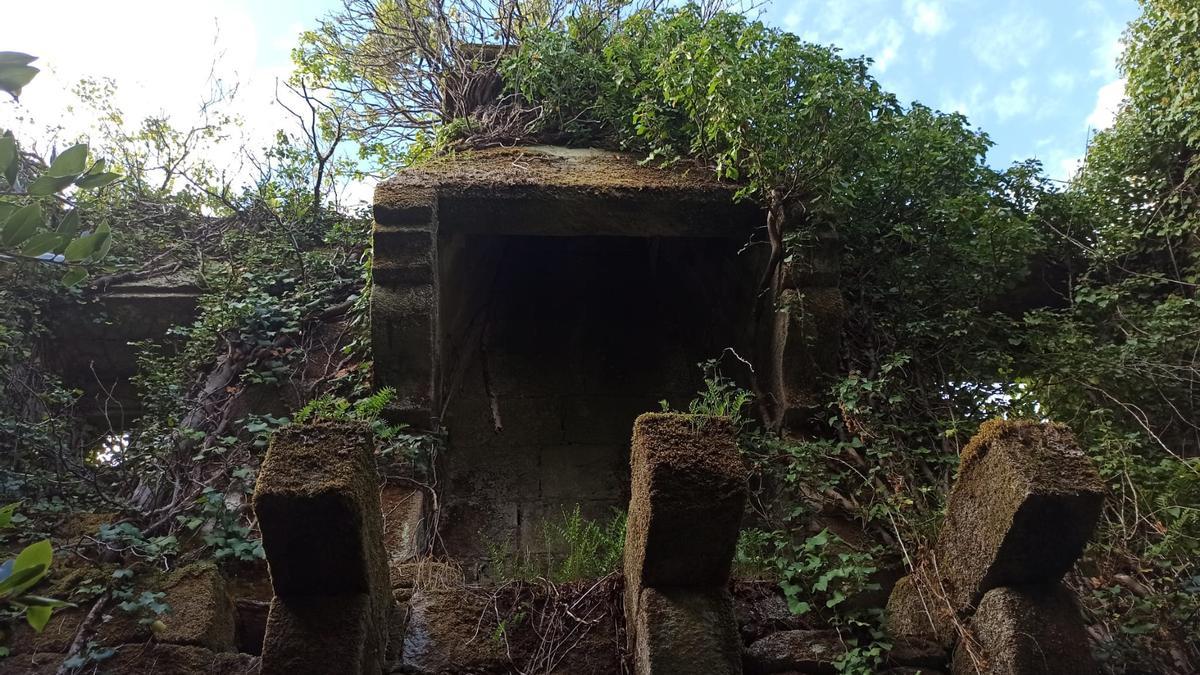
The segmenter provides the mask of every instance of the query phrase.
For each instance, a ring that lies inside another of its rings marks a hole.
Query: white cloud
[[[981,21],[981,25],[972,35],[969,47],[976,58],[991,69],[998,71],[1004,70],[1014,63],[1027,68],[1037,55],[1048,44],[1050,33],[1048,25],[1044,18],[1025,14],[1010,13],[1003,16],[997,21]]]
[[[1050,81],[1054,88],[1060,92],[1070,92],[1075,88],[1077,79],[1074,73],[1065,70],[1061,70],[1056,72],[1051,76]]]
[[[1096,104],[1086,120],[1087,127],[1097,130],[1105,129],[1112,125],[1124,99],[1126,81],[1122,78],[1107,83],[1098,89]]]
[[[905,0],[905,11],[911,20],[913,31],[919,34],[934,36],[946,31],[950,26],[944,9],[939,2],[925,0]]]
[[[982,108],[981,103],[985,88],[983,84],[977,83],[968,91],[951,94],[943,92],[940,108],[945,111],[957,112],[965,116],[969,116]]]
[[[1031,111],[1032,105],[1029,90],[1029,80],[1025,78],[1020,78],[1010,83],[1008,90],[995,96],[992,101],[994,109],[999,119],[1003,121],[1015,116],[1026,114]]]

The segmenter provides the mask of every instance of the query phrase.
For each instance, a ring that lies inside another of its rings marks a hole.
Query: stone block
[[[195,563],[179,570],[169,578],[165,587],[165,600],[171,607],[170,613],[161,618],[167,627],[157,637],[159,642],[182,645],[194,645],[216,652],[236,651],[236,611],[222,575],[212,563]]]
[[[218,653],[200,647],[151,643],[125,644],[116,649],[114,655],[100,664],[100,671],[125,675],[160,675],[168,673],[172,675],[257,675],[259,671],[259,659],[253,655],[236,653]]]
[[[835,373],[839,355],[841,330],[846,305],[838,287],[816,287],[797,290],[791,289],[782,292],[778,300],[780,308],[775,315],[768,375],[774,396],[780,407],[776,414],[789,426],[803,423],[807,410],[817,404],[823,390],[821,376]]]
[[[383,487],[380,498],[383,519],[382,534],[390,568],[414,558],[424,551],[427,541],[427,517],[425,493],[422,489],[411,485],[394,484]]]
[[[832,674],[838,672],[834,662],[848,653],[847,647],[836,630],[791,630],[773,633],[751,644],[744,655],[747,675],[765,675],[790,671],[797,671],[805,673]]]
[[[935,592],[928,577],[923,575],[924,570],[918,569],[914,574],[903,577],[895,585],[886,605],[885,618],[886,631],[895,640],[907,639],[932,641],[947,650],[957,638],[955,619],[956,614],[948,603],[944,594]]]
[[[939,533],[930,570],[961,619],[966,616],[988,590],[999,586],[1056,582],[1073,566],[1092,534],[1103,504],[1105,487],[1093,465],[1065,426],[1031,421],[994,420],[986,423],[963,451],[958,476],[949,496],[946,518]]]
[[[641,591],[635,618],[635,631],[638,636],[634,653],[634,672],[638,675],[693,675],[699,673],[710,675],[738,675],[743,672],[741,643],[734,614],[732,597],[725,588],[676,588],[645,588]]]
[[[1060,582],[1046,585],[996,588],[985,594],[970,622],[974,643],[960,642],[953,657],[952,672],[956,675],[1056,675],[1060,674],[1085,675],[1098,674],[1099,670],[1091,655],[1087,632],[1072,595]]]
[[[275,595],[285,597],[368,593],[387,586],[387,567],[382,541],[379,480],[374,468],[374,442],[369,430],[351,423],[289,427],[276,433],[264,460],[254,495],[254,506],[261,530]]]
[[[729,419],[649,412],[636,419],[631,450],[631,495],[625,552],[625,573],[629,586],[723,586],[728,579],[740,527],[746,492],[746,473]]]
[[[504,645],[492,638],[496,624],[489,596],[485,593],[474,593],[464,588],[423,589],[418,587],[410,602],[403,648],[403,663],[411,672],[434,673],[505,672],[508,658]]]
[[[347,674],[376,675],[381,672],[388,615],[381,621],[373,615],[371,598],[365,594],[276,597],[271,604],[262,656],[261,675],[321,675],[334,671]]]
[[[275,595],[267,626],[263,655],[264,672],[284,672],[307,663],[319,664],[329,635],[339,636],[338,654],[346,653],[346,663],[365,669],[344,672],[377,672],[386,641],[386,628],[392,602],[386,554],[383,541],[379,478],[374,467],[374,438],[368,429],[358,424],[324,424],[286,428],[275,435],[260,470],[254,501]],[[323,622],[337,627],[326,631]]]

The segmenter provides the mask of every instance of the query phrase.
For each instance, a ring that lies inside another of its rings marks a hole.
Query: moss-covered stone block
[[[409,604],[403,647],[403,663],[410,671],[424,673],[451,673],[506,672],[509,660],[505,642],[494,638],[498,626],[491,597],[485,593],[473,592],[461,586],[416,589]]]
[[[999,588],[987,591],[970,622],[970,630],[975,640],[960,642],[954,653],[952,672],[956,675],[1058,675],[1068,673],[1075,675],[1091,675],[1099,672],[1090,652],[1087,632],[1072,595],[1060,582],[1047,585]]]
[[[289,427],[275,434],[259,474],[254,500],[275,595],[287,597],[367,594],[388,588],[386,556],[384,552],[379,479],[374,467],[374,445],[369,429],[349,424]]]
[[[819,673],[832,675],[838,672],[836,661],[844,657],[848,650],[845,640],[836,630],[792,630],[776,632],[755,642],[746,650],[745,661],[746,670],[749,675],[767,675],[786,672]]]
[[[277,597],[272,601],[263,648],[261,675],[322,675],[333,672],[364,675],[378,675],[382,668],[386,641],[380,637],[387,629],[386,618],[381,622],[374,615],[370,598],[365,593],[348,595]]]
[[[157,636],[158,641],[171,644],[200,646],[215,652],[236,652],[236,609],[227,589],[224,577],[213,563],[195,563],[177,571],[167,580],[165,600],[172,609],[162,619],[167,628]]]
[[[393,601],[383,535],[379,477],[375,470],[373,436],[364,426],[351,424],[330,424],[287,428],[275,435],[260,472],[254,500],[275,595],[267,624],[263,650],[263,672],[325,672],[320,670],[304,670],[305,664],[322,665],[329,654],[336,653],[349,672],[378,672],[387,641],[387,627]]]
[[[931,641],[946,649],[952,646],[957,634],[955,623],[956,614],[946,600],[944,595],[934,592],[927,578],[922,576],[924,570],[918,570],[914,574],[903,577],[895,585],[886,605],[885,626],[888,634],[894,639],[911,639]]]
[[[635,629],[638,637],[634,653],[634,672],[638,675],[741,675],[742,671],[741,643],[734,614],[732,597],[726,589],[722,588],[643,588],[640,594],[635,621]]]
[[[929,571],[960,618],[968,614],[987,591],[995,587],[1059,581],[1079,557],[1092,534],[1103,504],[1105,487],[1096,470],[1065,426],[1024,420],[994,420],[984,424],[962,453],[959,473],[948,500],[947,513],[934,550]]]
[[[728,419],[650,412],[637,418],[634,426],[631,461],[631,495],[625,547],[625,576],[631,586],[723,586],[728,579],[739,531],[746,494],[746,471],[737,448],[732,424]]]

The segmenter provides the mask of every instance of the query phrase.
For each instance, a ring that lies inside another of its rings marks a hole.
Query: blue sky
[[[781,0],[760,10],[765,20],[814,42],[839,45],[847,54],[873,57],[875,76],[904,101],[918,100],[936,108],[963,112],[997,142],[988,160],[998,167],[1026,157],[1040,157],[1053,177],[1066,179],[1083,153],[1089,130],[1107,126],[1124,89],[1115,69],[1123,28],[1138,12],[1136,0]],[[24,111],[43,124],[58,121],[70,133],[87,122],[78,110],[67,113],[69,85],[84,75],[114,77],[120,86],[117,103],[132,120],[151,113],[167,113],[180,126],[192,120],[213,66],[225,81],[242,83],[233,111],[245,120],[244,142],[259,146],[277,129],[290,123],[273,100],[275,80],[288,75],[289,53],[299,32],[314,25],[317,16],[339,6],[341,0],[111,0],[58,0],[50,18],[43,3],[19,3],[5,9],[5,21],[0,22],[0,50],[11,49],[38,55],[45,72],[23,97]],[[0,102],[0,127],[13,108]]]
[[[915,100],[942,110],[962,112],[996,142],[988,160],[998,167],[1029,156],[1041,159],[1052,176],[1066,178],[1085,148],[1089,130],[1108,126],[1123,91],[1116,67],[1123,27],[1139,13],[1135,0],[796,0],[769,5],[764,19],[808,40],[841,47],[848,55],[867,55],[875,60],[873,71],[877,78],[904,102]]]

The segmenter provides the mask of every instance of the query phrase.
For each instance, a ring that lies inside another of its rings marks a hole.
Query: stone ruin
[[[933,549],[920,559],[913,573],[898,582],[887,605],[888,630],[898,641],[910,644],[932,643],[953,652],[953,673],[1098,673],[1090,655],[1086,632],[1071,594],[1060,582],[1083,551],[1095,528],[1103,503],[1105,489],[1099,475],[1067,429],[1061,425],[997,420],[985,423],[962,453],[958,477],[949,497],[945,519]]]
[[[376,475],[370,433],[351,425],[323,424],[289,428],[276,435],[263,462],[254,501],[271,575],[266,598],[247,598],[210,566],[183,567],[162,581],[173,611],[166,631],[151,637],[146,626],[105,623],[94,639],[117,650],[108,668],[120,673],[544,673],[590,675],[624,672],[623,652],[637,675],[827,673],[847,648],[841,635],[793,617],[777,590],[740,585],[729,577],[746,495],[746,479],[729,420],[647,412],[664,400],[680,410],[701,386],[698,363],[732,349],[728,367],[749,360],[756,370],[731,373],[757,393],[780,425],[795,428],[809,413],[824,374],[835,368],[843,305],[837,283],[836,238],[820,233],[787,266],[776,311],[755,310],[767,249],[754,241],[764,214],[700,172],[657,170],[609,152],[536,147],[492,150],[438,161],[379,185],[375,208],[372,327],[376,385],[397,391],[392,417],[445,438],[435,462],[436,492]],[[937,543],[892,590],[886,611],[895,647],[887,660],[887,673],[1093,673],[1079,612],[1061,580],[1082,552],[1102,507],[1103,484],[1065,428],[1029,422],[991,422],[967,447]],[[514,599],[480,584],[489,542],[514,542],[526,555],[547,555],[537,526],[578,504],[587,518],[606,518],[612,509],[629,509],[623,577],[520,597],[563,622],[562,634],[548,649],[537,625],[506,625],[503,615]],[[30,674],[53,672],[71,646],[82,612],[58,612],[43,635],[18,634],[13,651]],[[182,316],[192,312],[187,289],[145,291],[137,286],[108,303],[119,312],[164,303]],[[117,357],[95,368],[98,383],[118,379],[130,363]],[[436,544],[441,561],[423,556]]]
[[[629,501],[629,432],[635,417],[665,401],[684,407],[702,384],[698,363],[730,351],[761,365],[758,385],[782,411],[801,409],[836,362],[842,298],[837,288],[835,239],[817,237],[809,255],[798,257],[787,276],[788,310],[757,314],[759,284],[768,256],[767,246],[750,244],[765,222],[762,210],[749,202],[734,202],[734,187],[713,181],[705,170],[662,170],[641,166],[630,157],[609,152],[540,146],[477,152],[409,170],[379,186],[376,190],[372,314],[375,385],[397,391],[397,416],[419,428],[446,430],[446,442],[437,467],[441,497],[438,536],[447,554],[464,561],[480,561],[489,542],[518,541],[522,552],[541,554],[537,525],[578,504],[586,518],[605,518]]]

